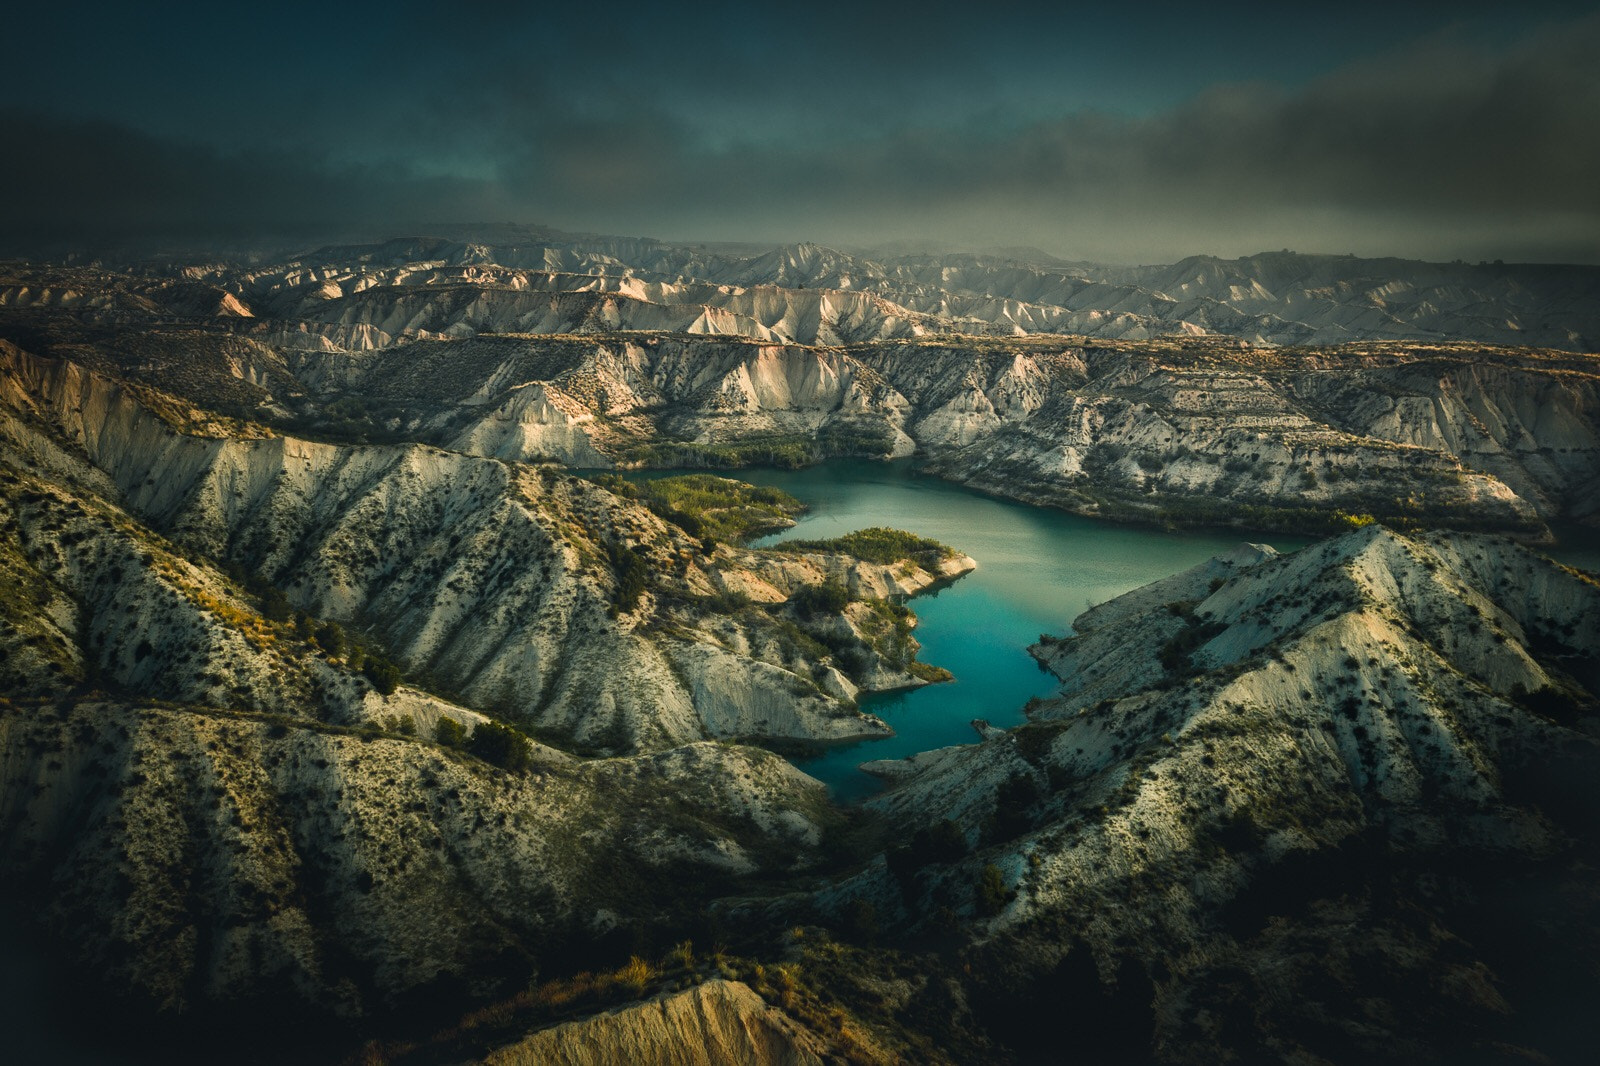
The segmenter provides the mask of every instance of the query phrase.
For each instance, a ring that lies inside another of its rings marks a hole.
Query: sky
[[[489,221],[686,241],[815,242],[850,248],[1035,248],[1067,259],[1136,264],[1281,249],[1434,259],[1600,263],[1600,3],[1286,3],[904,4],[529,4],[432,3],[227,5],[40,3],[7,18],[7,101],[0,118],[0,243],[399,235]]]

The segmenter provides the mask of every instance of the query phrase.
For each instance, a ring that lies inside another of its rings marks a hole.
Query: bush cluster
[[[444,747],[465,751],[487,762],[505,769],[521,772],[531,764],[532,746],[527,737],[509,726],[487,721],[478,723],[469,734],[463,726],[453,718],[441,716],[435,725],[434,741]]]
[[[787,549],[833,551],[851,555],[868,562],[885,564],[932,554],[942,557],[949,557],[955,554],[953,549],[937,541],[905,531],[884,527],[871,527],[828,540],[793,541],[783,545]]]
[[[810,618],[819,615],[835,615],[843,612],[850,602],[850,593],[841,583],[829,581],[821,584],[803,586],[790,595],[789,602],[796,612],[803,617]]]
[[[649,565],[638,548],[628,549],[614,542],[607,545],[608,558],[617,579],[613,602],[618,612],[629,613],[635,609],[648,585]]]

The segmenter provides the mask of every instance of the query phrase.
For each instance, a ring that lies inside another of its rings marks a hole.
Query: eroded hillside
[[[53,961],[95,978],[148,1021],[177,1012],[313,1010],[315,1017],[373,1018],[442,991],[444,1004],[497,989],[609,941],[694,923],[706,899],[817,866],[824,830],[839,822],[821,787],[775,755],[711,738],[810,743],[889,732],[854,705],[861,689],[925,684],[941,672],[916,662],[911,613],[892,600],[971,569],[970,558],[913,537],[875,563],[823,548],[758,552],[712,538],[693,515],[666,512],[563,472],[414,445],[331,445],[221,422],[169,395],[7,346],[0,354],[0,650],[0,826],[8,895],[73,948]],[[495,718],[563,746],[511,740]]]
[[[739,260],[644,242],[575,241],[522,247],[418,239],[329,248],[267,265],[142,263],[122,269],[18,265],[0,295],[0,333],[31,351],[186,400],[234,437],[250,422],[296,437],[354,442],[422,442],[472,455],[584,467],[797,465],[828,456],[920,457],[939,473],[1001,494],[1087,513],[1181,524],[1246,521],[1257,528],[1341,528],[1341,512],[1397,522],[1544,534],[1546,522],[1593,519],[1600,494],[1600,390],[1584,296],[1596,285],[1592,270],[1448,266],[1288,256],[1188,261],[1170,268],[1056,273],[1041,265],[984,260],[875,262],[808,245]]]
[[[416,738],[334,728],[278,716],[91,699],[65,705],[19,702],[0,709],[0,830],[5,842],[4,888],[31,903],[70,961],[114,995],[147,1004],[153,1015],[235,1010],[256,1002],[267,1022],[285,1011],[352,1018],[425,1001],[424,993],[481,994],[540,971],[546,958],[635,926],[693,921],[697,905],[734,884],[812,864],[828,814],[821,787],[777,757],[753,749],[705,743],[629,759],[585,761],[539,746],[525,771],[510,772]]]
[[[1063,680],[1059,694],[1029,707],[1030,725],[901,762],[870,765],[894,783],[873,805],[918,837],[819,897],[828,912],[870,902],[880,918],[933,928],[952,911],[981,924],[968,953],[997,1024],[1014,1027],[1019,1046],[1047,1045],[1049,1004],[1085,997],[1103,1006],[1110,1030],[1086,1016],[1093,1040],[1165,1060],[1203,1062],[1248,1047],[1251,1055],[1332,1060],[1493,1054],[1503,1044],[1568,1055],[1576,1030],[1551,1009],[1576,1010],[1575,988],[1593,987],[1596,905],[1591,775],[1600,763],[1592,728],[1600,670],[1600,584],[1504,540],[1462,535],[1404,537],[1374,526],[1287,556],[1251,546],[1085,612],[1072,635],[1032,649]],[[1527,892],[1552,894],[1517,914],[1505,909]],[[1132,1046],[1127,1033],[1154,1031],[1153,1044]]]
[[[16,463],[17,580],[49,580],[78,602],[98,593],[71,625],[84,629],[102,670],[122,684],[176,699],[229,690],[237,700],[287,670],[271,657],[280,640],[251,607],[198,570],[188,599],[164,587],[158,594],[189,605],[161,609],[139,586],[157,562],[140,539],[174,543],[203,559],[257,576],[298,610],[357,629],[437,691],[576,743],[615,750],[667,746],[709,736],[822,740],[883,734],[883,723],[853,710],[859,689],[916,685],[908,635],[890,650],[878,601],[963,573],[972,562],[956,555],[871,564],[824,553],[753,552],[699,537],[628,500],[567,474],[413,445],[340,446],[276,436],[205,438],[176,428],[121,385],[68,364],[12,351],[6,354],[11,405],[0,425]],[[156,680],[192,643],[169,628],[199,625],[221,631],[239,649],[202,656],[191,669],[216,665],[202,680]],[[831,582],[852,593],[832,622],[783,608],[799,589]],[[73,485],[93,503],[71,530],[62,514],[83,510],[51,484]],[[351,694],[343,720],[395,709]],[[141,534],[110,499],[148,526]],[[237,628],[260,630],[255,641],[235,639]],[[302,698],[277,685],[272,700]],[[205,596],[226,604],[207,614]],[[909,623],[891,615],[890,632]]]
[[[1600,985],[1595,796],[1600,586],[1517,543],[1600,515],[1600,409],[1591,270],[1396,263],[1288,255],[1124,269],[970,256],[869,259],[807,245],[750,255],[598,237],[495,245],[418,238],[242,263],[8,264],[0,296],[0,885],[68,974],[191,1051],[212,1025],[292,1040],[283,1018],[337,1023],[329,1056],[405,1062],[503,1061],[1033,1061],[1072,1046],[1104,1061],[1567,1059],[1594,1038],[1582,992]],[[618,469],[804,464],[834,455],[907,458],[986,492],[1118,518],[1349,532],[1288,556],[1255,544],[1095,607],[1032,652],[1061,682],[1019,728],[869,768],[890,787],[850,811],[774,753],[887,734],[857,697],[948,677],[918,660],[908,597],[973,568],[961,551],[892,529],[755,551],[747,538],[790,522],[799,504],[705,475],[646,488]]]

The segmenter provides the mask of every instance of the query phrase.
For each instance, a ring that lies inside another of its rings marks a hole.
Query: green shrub
[[[1031,773],[1021,771],[1015,776],[1007,779],[997,787],[995,809],[986,827],[988,839],[992,841],[1009,840],[1028,830],[1033,822],[1032,811],[1043,797],[1038,785]]]
[[[977,904],[979,912],[984,915],[993,915],[1003,908],[1010,896],[1006,888],[1003,873],[996,864],[988,863],[984,868],[980,876],[977,895]]]
[[[512,728],[493,722],[481,722],[475,727],[467,741],[467,751],[485,761],[508,770],[521,771],[527,768],[531,760],[531,744],[527,738]]]
[[[807,618],[823,614],[840,614],[848,605],[851,599],[848,590],[839,582],[829,581],[822,584],[802,586],[790,596],[789,602],[796,612]]]
[[[1570,723],[1576,720],[1582,708],[1580,702],[1569,693],[1548,684],[1530,693],[1523,686],[1517,685],[1511,695],[1529,711],[1560,723]]]
[[[935,863],[946,864],[957,861],[965,856],[968,850],[965,835],[958,824],[951,820],[944,819],[930,827],[919,829],[913,835],[910,843],[893,848],[885,855],[890,870],[904,881],[918,870]]]
[[[1160,662],[1172,677],[1187,676],[1195,671],[1192,654],[1227,628],[1224,624],[1213,622],[1201,622],[1198,617],[1190,616],[1190,624],[1165,643],[1159,653]]]
[[[728,615],[735,614],[751,605],[752,601],[748,595],[738,590],[729,590],[702,597],[701,603],[705,610]]]
[[[284,623],[290,619],[292,612],[286,596],[282,591],[274,587],[268,587],[263,592],[261,596],[262,607],[261,612],[264,619],[275,623]]]
[[[397,666],[379,653],[373,652],[367,656],[363,672],[378,692],[385,696],[390,695],[398,688],[401,677],[401,671]]]
[[[648,586],[649,565],[638,548],[628,549],[615,542],[607,545],[608,558],[616,578],[616,586],[613,602],[619,612],[628,613],[637,608],[640,599]]]
[[[436,723],[434,733],[434,741],[444,747],[458,749],[464,747],[466,740],[466,733],[461,724],[452,718],[441,716]]]
[[[315,643],[330,656],[337,657],[344,653],[346,645],[346,639],[345,634],[341,626],[334,622],[328,622],[317,628],[314,635]]]

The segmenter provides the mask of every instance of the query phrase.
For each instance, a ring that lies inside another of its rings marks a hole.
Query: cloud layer
[[[1118,261],[1163,261],[1199,251],[1232,255],[1270,248],[1449,258],[1600,262],[1600,76],[1600,15],[1562,22],[1498,47],[1457,34],[1427,34],[1393,51],[1355,57],[1307,81],[1221,81],[1161,107],[1115,111],[1032,94],[1037,76],[1000,77],[987,62],[943,78],[868,70],[847,77],[856,105],[832,83],[807,93],[803,78],[869,62],[866,50],[844,47],[815,68],[773,68],[744,94],[736,81],[719,94],[703,68],[678,77],[671,49],[653,53],[632,33],[613,59],[627,74],[578,91],[569,62],[520,63],[506,46],[475,52],[475,76],[418,69],[382,102],[342,88],[340,98],[304,113],[295,136],[273,136],[270,115],[249,110],[250,136],[113,117],[9,112],[0,125],[12,161],[0,168],[0,229],[13,241],[380,231],[438,220],[544,222],[569,228],[690,239],[813,239],[856,246],[905,240],[973,246],[1028,243],[1068,257]],[[947,33],[928,30],[905,45],[944,58],[958,45]],[[751,45],[732,67],[758,69],[769,50]]]

